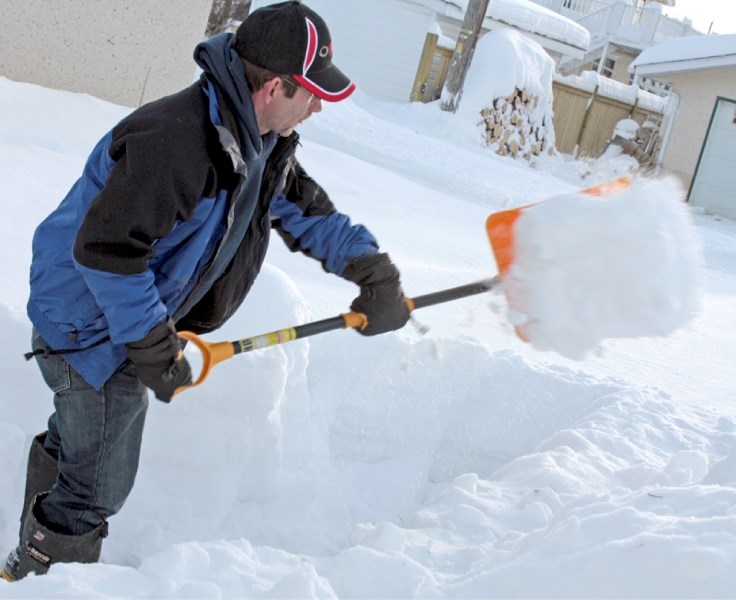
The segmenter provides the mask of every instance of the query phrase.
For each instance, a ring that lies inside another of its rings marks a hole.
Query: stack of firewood
[[[485,145],[501,156],[522,157],[528,160],[546,150],[550,154],[554,154],[554,132],[552,128],[551,108],[542,105],[538,96],[516,88],[511,95],[493,100],[492,106],[484,108],[480,112],[482,119],[477,125],[484,128],[482,133]]]

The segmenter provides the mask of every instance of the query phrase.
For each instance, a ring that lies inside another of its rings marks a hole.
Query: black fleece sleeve
[[[147,268],[147,261],[153,254],[152,243],[170,232],[178,220],[186,220],[190,218],[199,200],[215,176],[207,155],[206,134],[185,123],[181,123],[169,113],[147,111],[140,115],[134,113],[115,127],[108,153],[114,164],[103,188],[93,202],[79,230],[74,249],[75,259],[85,267],[120,274],[143,273]]]

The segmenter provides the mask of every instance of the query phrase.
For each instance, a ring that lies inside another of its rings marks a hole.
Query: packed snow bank
[[[17,144],[16,149],[24,150],[31,146],[43,154],[50,152],[87,158],[90,139],[99,139],[107,130],[111,123],[123,118],[131,109],[84,94],[46,88],[34,84],[11,81],[0,75],[0,115],[14,114],[12,119],[0,119],[0,142]],[[31,97],[36,99],[31,102],[26,101]],[[83,128],[78,125],[84,123]]]
[[[694,317],[698,307],[702,254],[690,215],[684,204],[684,192],[675,179],[658,180],[640,180],[623,190],[596,197],[583,193],[559,195],[522,210],[514,226],[514,260],[503,283],[509,301],[510,317],[524,337],[540,350],[555,350],[570,358],[581,359],[605,339],[669,335]]]
[[[408,459],[436,445],[436,437],[410,449],[407,458],[398,458],[418,437],[400,451],[393,461],[371,451],[347,460],[348,436],[337,439],[334,458],[325,455],[312,470],[295,473],[295,463],[282,466],[273,498],[260,503],[236,499],[227,522],[218,530],[198,530],[198,518],[212,514],[208,504],[197,502],[193,487],[215,485],[229,495],[225,473],[211,478],[196,462],[186,471],[174,425],[160,442],[175,445],[150,468],[160,479],[170,467],[181,463],[180,474],[146,483],[144,511],[115,518],[115,534],[106,541],[102,565],[54,565],[48,575],[0,586],[0,597],[275,598],[450,598],[571,597],[662,598],[728,597],[733,583],[733,554],[736,550],[736,491],[721,468],[726,459],[713,463],[711,457],[729,455],[736,425],[732,419],[674,405],[665,394],[594,383],[587,400],[578,395],[587,383],[569,370],[541,371],[521,404],[500,408],[471,401],[452,408],[452,422],[486,428],[491,441],[484,452],[505,454],[504,465],[488,477],[469,472],[437,482],[426,481],[422,462]],[[416,412],[387,412],[388,404],[354,404],[342,408],[359,412],[351,417],[353,439],[360,441],[374,435],[357,426],[362,416],[383,421],[386,439],[372,438],[374,451],[412,424]],[[187,496],[196,499],[186,512],[180,500],[160,510],[167,520],[152,519],[151,508],[166,498],[164,487],[188,475]],[[514,356],[492,356],[493,381],[520,387],[514,372],[530,373]],[[516,451],[505,444],[537,424],[543,426],[528,438],[534,449],[507,460]],[[195,445],[224,448],[214,429],[201,430]],[[412,489],[416,481],[424,481],[402,505],[395,494],[402,488]],[[554,384],[548,397],[535,400],[532,396],[546,384]],[[462,344],[449,347],[464,359],[470,355]],[[457,451],[473,455],[459,434]],[[435,428],[451,412],[435,413]],[[171,527],[188,533],[174,542]],[[334,535],[336,544],[322,545]],[[281,439],[288,444],[289,428]]]

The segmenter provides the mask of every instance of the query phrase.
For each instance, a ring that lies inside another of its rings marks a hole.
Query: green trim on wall
[[[715,101],[706,132],[700,151],[696,165],[687,194],[687,201],[690,202],[690,198],[695,184],[703,155],[707,144],[711,129],[720,101],[729,102],[736,105],[736,99],[729,98],[721,96],[718,96]]]

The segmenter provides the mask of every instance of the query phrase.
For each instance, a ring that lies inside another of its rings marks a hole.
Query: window
[[[600,74],[608,78],[612,78],[615,65],[615,59],[606,58],[604,62],[603,68],[601,69]],[[593,70],[598,71],[600,59],[596,59],[593,64]]]

